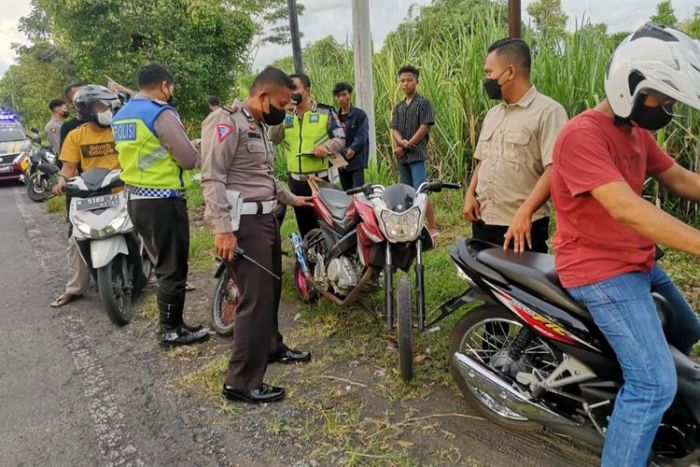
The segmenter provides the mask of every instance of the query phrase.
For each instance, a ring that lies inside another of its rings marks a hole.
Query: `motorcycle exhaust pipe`
[[[467,384],[490,397],[493,401],[505,407],[514,414],[513,419],[520,417],[522,421],[528,420],[548,424],[553,424],[577,426],[579,425],[566,417],[541,404],[531,400],[524,394],[507,382],[494,372],[463,353],[457,352],[452,356],[452,363]]]

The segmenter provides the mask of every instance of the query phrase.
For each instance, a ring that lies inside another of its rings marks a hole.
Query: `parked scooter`
[[[27,189],[27,194],[30,199],[35,202],[43,202],[52,197],[52,188],[57,183],[58,179],[59,168],[56,163],[58,159],[49,147],[42,146],[40,137],[37,128],[31,128],[31,140],[34,144],[29,152],[29,164],[24,175],[24,179]]]
[[[435,181],[423,183],[416,191],[408,185],[398,184],[387,187],[380,185],[365,185],[346,192],[325,181],[313,178],[308,181],[313,191],[313,206],[319,221],[319,228],[311,230],[303,239],[297,234],[292,235],[292,243],[296,252],[295,282],[298,294],[305,301],[310,302],[321,296],[340,306],[345,306],[354,303],[383,286],[385,295],[386,326],[391,329],[397,320],[399,351],[402,377],[408,381],[413,374],[411,285],[405,277],[399,282],[398,297],[398,317],[395,321],[394,273],[399,269],[407,272],[415,261],[419,329],[423,330],[425,313],[423,252],[433,248],[433,241],[424,222],[429,194],[444,189],[460,189],[460,185]]]
[[[453,376],[466,400],[479,409],[485,417],[509,429],[526,430],[541,425],[594,446],[602,446],[616,396],[624,380],[614,353],[586,309],[573,300],[559,283],[552,255],[527,252],[519,255],[483,241],[461,238],[448,250],[459,274],[471,287],[471,296],[485,302],[468,312],[455,327],[449,352]],[[675,400],[664,416],[653,445],[654,461],[664,465],[672,462],[689,466],[700,457],[700,365],[676,349],[670,341],[670,345],[678,377],[678,392]],[[661,295],[653,294],[665,332],[670,329],[674,314],[668,302]]]
[[[128,324],[132,316],[132,300],[138,296],[147,283],[151,270],[151,263],[141,239],[135,232],[127,210],[127,200],[125,192],[113,193],[114,189],[123,186],[119,170],[91,169],[76,177],[70,179],[67,184],[66,193],[72,197],[69,217],[81,254],[97,283],[99,295],[103,306],[111,320],[118,325]]]

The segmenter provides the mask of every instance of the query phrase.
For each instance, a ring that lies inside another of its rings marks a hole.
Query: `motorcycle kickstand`
[[[364,300],[361,300],[357,302],[357,304],[375,323],[375,324],[379,324],[380,320],[378,315],[376,311],[369,307]]]

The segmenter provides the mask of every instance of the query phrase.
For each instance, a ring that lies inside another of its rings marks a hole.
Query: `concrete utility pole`
[[[352,0],[353,42],[355,86],[356,104],[367,113],[369,126],[369,161],[373,164],[376,160],[376,138],[373,81],[372,58],[373,47],[370,27],[369,0]]]
[[[509,0],[508,4],[509,12],[509,18],[508,22],[509,26],[509,38],[521,38],[521,0]]]
[[[290,26],[290,28],[292,45],[295,69],[295,73],[303,73],[303,64],[301,44],[300,38],[296,0],[287,0],[288,5]]]

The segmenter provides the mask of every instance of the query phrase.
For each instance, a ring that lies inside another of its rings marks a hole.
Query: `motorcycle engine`
[[[342,293],[348,292],[355,287],[359,280],[358,267],[348,257],[342,257],[331,260],[327,268],[327,277],[337,292]]]

